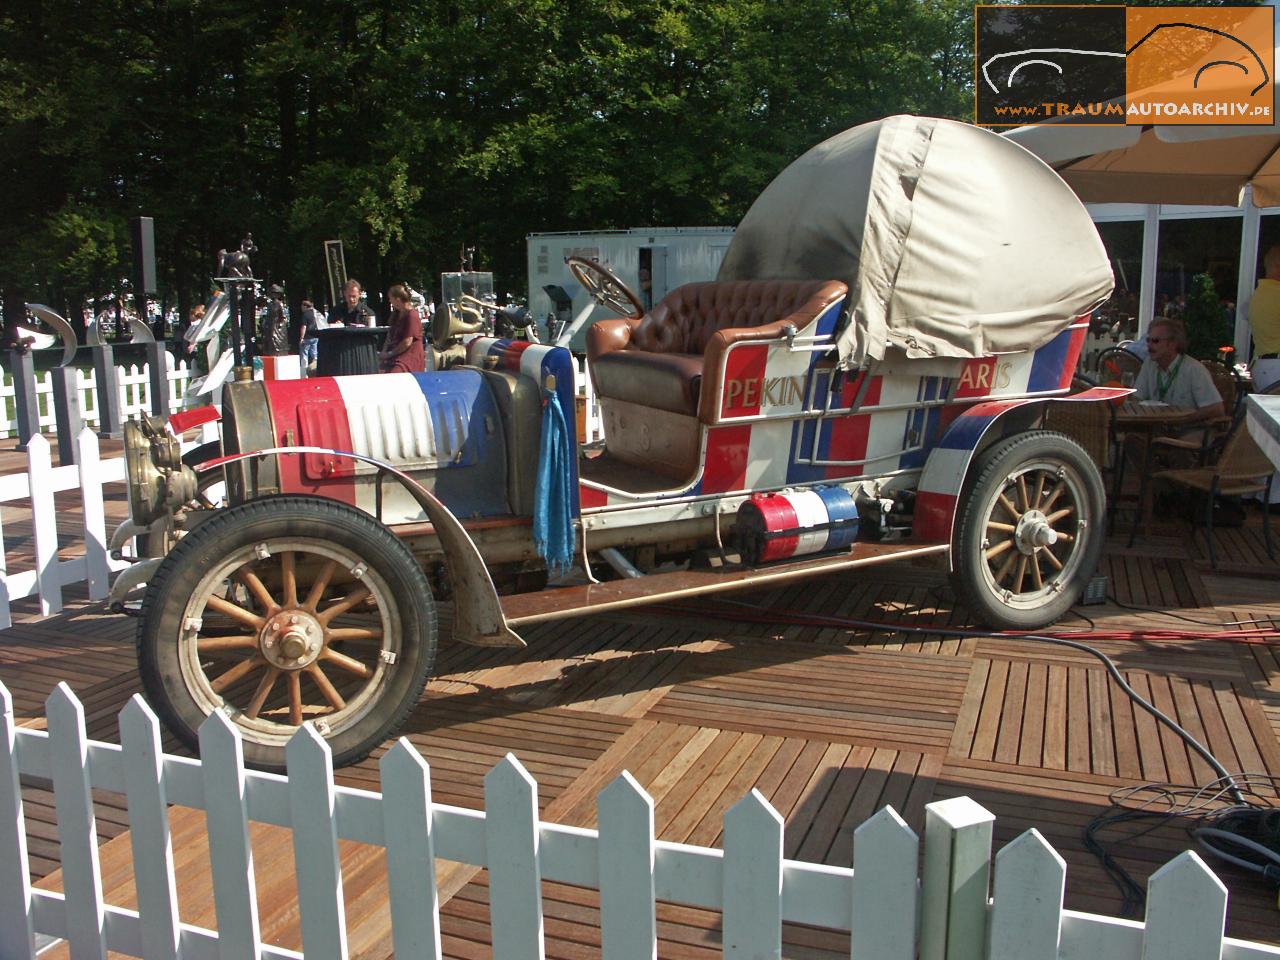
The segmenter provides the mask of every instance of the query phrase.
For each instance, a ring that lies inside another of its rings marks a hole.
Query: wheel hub
[[[294,671],[306,668],[317,660],[325,646],[325,630],[316,617],[307,611],[299,608],[281,610],[267,619],[259,635],[259,647],[264,659],[277,668]]]
[[[1030,556],[1039,548],[1051,546],[1057,542],[1058,535],[1049,522],[1045,514],[1038,510],[1032,509],[1022,514],[1018,521],[1014,534],[1015,541],[1017,548],[1022,554]]]

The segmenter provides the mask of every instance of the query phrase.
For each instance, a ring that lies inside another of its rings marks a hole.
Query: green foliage
[[[1188,354],[1200,360],[1220,360],[1219,348],[1233,343],[1233,317],[1229,317],[1216,292],[1212,277],[1206,272],[1193,276],[1185,310],[1184,319],[1188,340]]]
[[[290,295],[325,297],[322,241],[343,238],[349,271],[376,291],[399,279],[433,290],[435,273],[455,266],[458,247],[474,244],[504,290],[522,286],[527,232],[655,225],[733,224],[779,169],[814,143],[860,122],[900,111],[965,118],[971,110],[972,7],[957,0],[463,0],[280,0],[157,0],[140,6],[119,0],[44,0],[7,5],[0,13],[0,158],[13,178],[8,216],[0,219],[0,283],[33,299],[120,288],[130,269],[126,221],[139,213],[156,218],[158,260],[166,293],[205,294],[215,252],[252,232],[260,248],[255,272],[290,284]]]

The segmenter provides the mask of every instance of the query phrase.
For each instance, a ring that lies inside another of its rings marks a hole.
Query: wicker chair
[[[1211,375],[1214,385],[1222,398],[1225,414],[1229,417],[1235,414],[1243,396],[1236,375],[1229,367],[1217,361],[1209,360],[1202,363]]]
[[[1108,499],[1108,516],[1110,520],[1111,508],[1118,496],[1120,475],[1117,464],[1114,428],[1114,407],[1108,402],[1054,401],[1047,404],[1044,423],[1046,428],[1066,435],[1077,442],[1095,463],[1105,479],[1110,476],[1111,493]]]
[[[1106,402],[1087,402],[1059,401],[1049,403],[1046,413],[1045,424],[1047,428],[1064,434],[1076,441],[1089,455],[1101,471],[1105,473],[1111,470],[1113,459],[1112,421],[1114,408]]]
[[[1274,559],[1270,530],[1269,498],[1274,466],[1250,435],[1244,417],[1237,417],[1221,448],[1221,454],[1214,465],[1159,471],[1151,478],[1204,493],[1206,502],[1203,519],[1211,566],[1216,568],[1216,555],[1213,536],[1213,507],[1218,496],[1239,496],[1250,493],[1263,493],[1264,539],[1268,556]]]

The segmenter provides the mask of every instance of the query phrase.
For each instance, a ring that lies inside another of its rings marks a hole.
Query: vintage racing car
[[[897,116],[852,129],[814,148],[781,173],[753,205],[736,234],[716,281],[678,287],[646,314],[634,293],[604,265],[580,259],[570,265],[583,288],[623,316],[598,322],[589,330],[588,363],[606,426],[603,446],[579,446],[573,428],[576,362],[565,349],[468,333],[463,362],[433,372],[231,384],[224,391],[220,454],[192,469],[170,424],[132,423],[126,438],[132,533],[148,532],[166,551],[123,572],[116,597],[143,589],[137,648],[145,694],[170,728],[192,747],[203,719],[222,710],[243,733],[247,762],[279,770],[287,740],[307,720],[330,743],[337,764],[355,761],[385,740],[414,709],[432,669],[437,641],[436,597],[453,601],[453,638],[473,645],[520,646],[523,625],[690,595],[769,584],[897,559],[931,557],[951,570],[959,598],[978,620],[997,628],[1038,629],[1066,612],[1096,569],[1103,536],[1104,490],[1096,464],[1068,437],[1038,429],[1047,398],[1067,399],[1091,309],[1111,293],[1109,262],[1087,213],[1055,173],[1021,148],[979,128],[949,121]],[[213,480],[226,484],[224,503],[201,496]],[[1095,389],[1071,398],[1095,403],[1116,393]]]

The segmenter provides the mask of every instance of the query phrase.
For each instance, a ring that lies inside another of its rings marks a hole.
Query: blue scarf
[[[572,515],[571,465],[569,459],[573,446],[556,391],[545,391],[538,470],[535,489],[533,532],[536,550],[546,563],[549,573],[554,576],[567,573],[573,564],[574,542]]]

